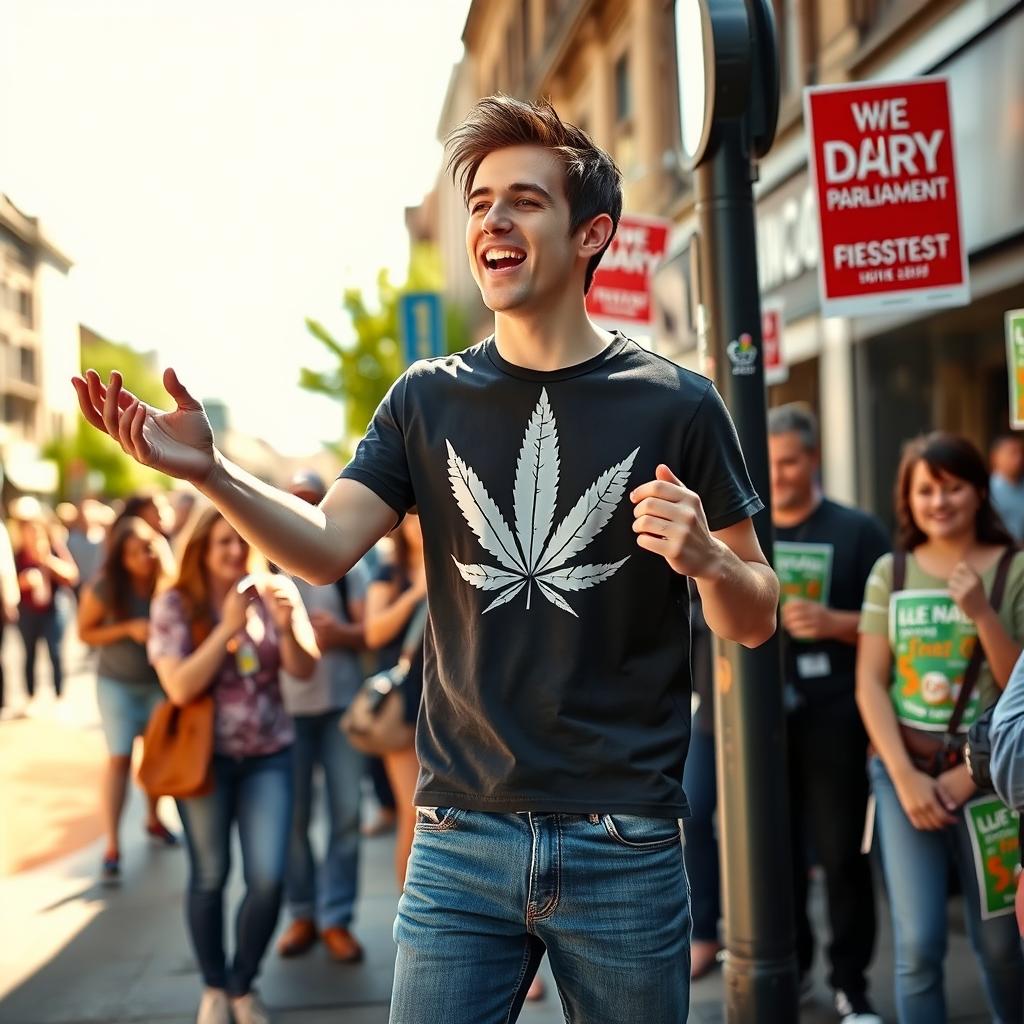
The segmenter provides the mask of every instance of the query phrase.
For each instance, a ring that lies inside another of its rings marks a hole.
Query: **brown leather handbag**
[[[213,790],[212,763],[214,739],[214,698],[208,692],[180,707],[168,700],[162,701],[154,710],[145,731],[143,754],[138,773],[139,782],[149,796],[167,796],[185,798],[205,795]]]
[[[143,754],[138,771],[138,781],[148,795],[186,798],[206,795],[213,790],[212,762],[214,741],[215,701],[209,690],[180,707],[166,699],[156,706],[148,722],[143,739]],[[194,650],[210,632],[208,624],[194,621],[192,628]]]
[[[965,670],[958,699],[944,733],[929,732],[898,722],[905,748],[914,766],[934,778],[963,762],[967,735],[959,730],[986,655],[979,638],[976,642]],[[1017,549],[1009,546],[999,558],[989,600],[994,611],[999,611],[1010,567]],[[903,590],[906,576],[906,552],[896,551],[894,555],[892,593]]]

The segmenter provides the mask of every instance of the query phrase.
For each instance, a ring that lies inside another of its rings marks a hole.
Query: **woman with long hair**
[[[947,1020],[942,968],[947,944],[947,874],[953,864],[961,877],[969,939],[980,962],[992,1018],[1003,1024],[1024,1020],[1024,966],[1013,912],[997,916],[983,915],[969,823],[963,807],[976,793],[969,771],[955,752],[940,764],[932,752],[943,747],[943,735],[957,727],[954,716],[975,644],[985,655],[959,728],[960,732],[998,698],[1021,651],[1024,634],[1024,561],[990,503],[985,462],[969,440],[938,432],[908,444],[899,469],[895,497],[901,554],[882,556],[867,582],[858,649],[857,701],[874,750],[868,767],[876,804],[876,824],[892,914],[896,964],[896,998],[901,1024],[942,1024]],[[998,574],[1005,582],[998,612],[990,601]]]
[[[426,581],[423,554],[423,542],[418,516],[407,515],[392,536],[394,547],[391,562],[382,567],[368,587],[364,622],[366,646],[378,653],[378,672],[390,669],[398,663],[409,624],[422,602],[426,601]],[[395,854],[395,867],[398,886],[402,888],[415,830],[415,809],[413,803],[419,768],[415,748],[412,744],[406,749],[388,753],[383,758],[391,787],[394,792],[397,812],[397,832]],[[422,689],[422,651],[414,659],[402,688],[407,722],[416,723]]]
[[[126,797],[134,740],[143,735],[153,709],[162,697],[159,680],[147,657],[146,645],[149,634],[150,604],[159,585],[168,581],[175,570],[170,549],[163,537],[142,520],[132,517],[120,520],[109,538],[107,552],[96,578],[81,589],[77,621],[80,641],[100,650],[97,668],[97,698],[109,755],[101,791],[106,843],[101,876],[106,883],[120,879],[119,828]],[[173,846],[178,841],[157,816],[157,798],[149,796],[146,832],[157,841]]]
[[[59,588],[76,586],[79,578],[78,570],[70,553],[37,500],[30,497],[22,497],[11,503],[10,512],[13,526],[12,543],[20,593],[18,625],[25,649],[25,686],[28,697],[33,698],[36,692],[36,655],[39,642],[44,641],[51,663],[54,694],[59,700],[63,690],[63,662],[61,652],[62,627],[58,599]]]
[[[270,1018],[252,988],[275,927],[281,903],[292,812],[292,724],[282,704],[279,673],[282,669],[298,679],[310,679],[319,656],[313,632],[293,582],[265,572],[265,563],[215,508],[200,512],[186,537],[174,583],[153,602],[148,651],[165,692],[174,703],[184,705],[209,691],[215,703],[212,793],[178,801],[191,867],[186,903],[189,930],[205,986],[196,1024],[265,1024]],[[224,946],[224,898],[233,825],[238,827],[246,891],[236,919],[234,953],[229,963]]]

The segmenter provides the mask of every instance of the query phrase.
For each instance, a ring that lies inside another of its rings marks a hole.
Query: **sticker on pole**
[[[1010,427],[1015,430],[1024,429],[1024,309],[1008,311],[1005,316],[1007,355],[1007,366],[1009,386]]]
[[[654,271],[664,258],[668,242],[669,222],[661,219],[624,214],[620,220],[615,237],[598,266],[586,300],[586,307],[591,317],[610,326],[630,326],[651,327],[654,321],[654,307],[652,299],[652,284]]]
[[[810,150],[810,166],[817,197],[821,251],[818,275],[824,316],[853,316],[966,305],[970,300],[968,271],[958,199],[948,81],[944,78],[925,78],[901,82],[809,87],[803,92]]]
[[[780,298],[762,301],[762,347],[764,359],[764,375],[766,385],[772,385],[782,383],[788,379],[789,374],[783,348],[783,303]]]
[[[981,916],[983,920],[1012,913],[1014,909],[1020,861],[1019,828],[1019,815],[1008,808],[996,797],[981,797],[965,804],[964,811],[973,850],[976,878],[979,889]]]

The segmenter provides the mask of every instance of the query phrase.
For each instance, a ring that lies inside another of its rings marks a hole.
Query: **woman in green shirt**
[[[986,468],[980,453],[965,439],[937,432],[910,443],[903,456],[896,489],[899,547],[905,554],[904,582],[894,587],[894,555],[880,557],[868,579],[860,627],[857,672],[857,701],[874,749],[869,768],[876,804],[877,826],[892,915],[896,963],[896,998],[901,1024],[943,1024],[947,1018],[942,982],[947,938],[947,872],[953,863],[961,876],[970,941],[981,964],[994,1022],[1024,1021],[1024,966],[1013,913],[983,915],[971,835],[964,807],[976,790],[962,759],[936,774],[922,768],[907,745],[938,744],[949,729],[972,648],[980,641],[985,657],[958,730],[962,733],[981,712],[998,698],[1019,655],[1024,634],[1024,557],[1012,555],[998,613],[989,602],[998,565],[1013,541],[990,504]]]

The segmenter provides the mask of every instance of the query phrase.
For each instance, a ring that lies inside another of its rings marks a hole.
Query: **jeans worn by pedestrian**
[[[54,692],[57,697],[62,696],[63,668],[60,649],[61,629],[56,606],[52,606],[49,610],[41,611],[25,607],[21,608],[17,625],[22,637],[25,653],[25,684],[27,693],[30,698],[35,695],[37,679],[36,675],[37,655],[37,647],[40,640],[44,641],[51,662]]]
[[[353,919],[358,880],[360,836],[360,782],[365,763],[363,755],[354,749],[339,728],[341,710],[294,718],[296,741],[293,747],[294,807],[286,883],[286,894],[289,911],[294,919],[316,920],[321,930],[338,927],[347,928]],[[318,764],[322,767],[329,822],[327,849],[318,875],[309,836],[312,805],[314,768]]]
[[[443,1021],[447,1024],[503,1024],[516,1020],[543,953],[547,951],[567,1021],[577,1024],[683,1024],[688,1016],[690,923],[689,900],[678,822],[673,819],[610,815],[580,815],[545,813],[498,814],[449,808],[419,808],[415,840],[393,934],[398,946],[390,1022],[396,1024]]]
[[[982,921],[970,836],[964,813],[958,813],[956,824],[939,831],[917,830],[902,809],[892,780],[880,758],[873,757],[868,767],[877,808],[877,827],[892,914],[896,963],[896,998],[900,1024],[943,1024],[948,1020],[942,975],[948,935],[947,897],[948,869],[954,863],[961,879],[969,939],[981,966],[986,994],[994,1024],[1017,1024],[1024,1019],[1024,959],[1013,913]]]
[[[187,924],[205,985],[226,990],[233,997],[249,992],[277,923],[283,891],[292,809],[291,747],[266,756],[243,758],[213,757],[214,789],[209,795],[176,801],[184,828],[190,861],[190,876],[186,902]],[[238,827],[246,892],[236,919],[235,952],[229,966],[224,947],[224,891],[229,872],[231,831],[234,824]]]

